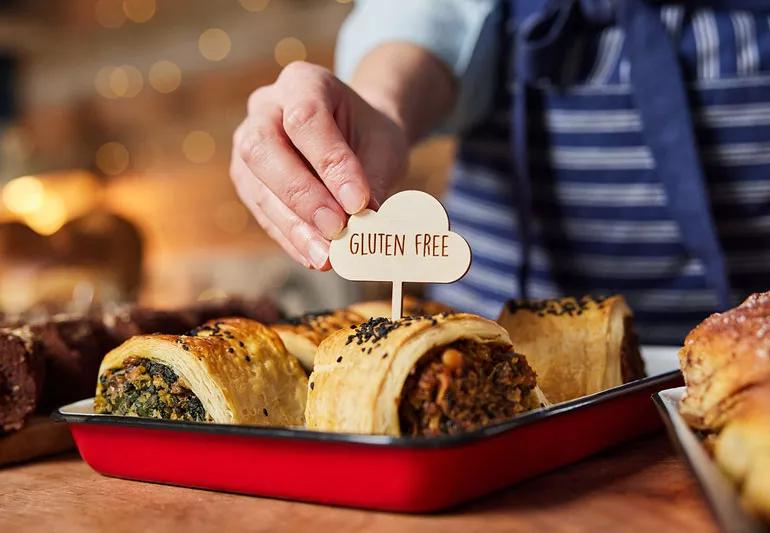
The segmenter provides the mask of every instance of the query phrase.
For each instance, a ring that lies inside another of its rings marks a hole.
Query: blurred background
[[[0,313],[13,314],[30,310],[83,311],[93,306],[133,300],[153,307],[170,307],[227,295],[274,295],[288,312],[339,306],[353,299],[386,294],[383,286],[346,283],[333,273],[308,272],[291,262],[263,232],[239,202],[227,174],[232,132],[244,116],[247,97],[256,87],[272,82],[284,65],[299,59],[332,67],[336,34],[353,3],[337,0],[0,0]],[[408,178],[396,188],[420,188],[440,194],[454,147],[451,138],[429,140],[414,151]]]

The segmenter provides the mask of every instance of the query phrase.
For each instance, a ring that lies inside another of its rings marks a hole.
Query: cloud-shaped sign
[[[469,245],[459,234],[449,231],[449,219],[443,206],[435,197],[420,191],[410,190],[395,194],[385,201],[377,212],[366,210],[350,217],[347,228],[339,238],[332,241],[330,249],[330,261],[334,270],[343,278],[358,281],[420,282],[449,283],[461,278],[468,270],[471,260],[471,251]]]

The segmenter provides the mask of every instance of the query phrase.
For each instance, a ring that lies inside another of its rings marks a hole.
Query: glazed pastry
[[[316,357],[316,366],[310,378],[306,416],[307,427],[314,430],[389,435],[436,435],[461,433],[505,420],[515,415],[542,406],[545,400],[536,385],[536,377],[525,357],[514,352],[506,331],[492,321],[470,314],[442,314],[431,317],[407,318],[392,322],[385,318],[376,318],[333,334],[320,344]]]
[[[406,295],[403,299],[402,313],[404,317],[415,316],[430,316],[453,310],[449,307],[439,302],[427,300],[421,300],[412,296]],[[390,300],[375,300],[373,301],[361,302],[349,306],[348,309],[362,316],[364,320],[377,317],[391,318],[391,304]]]
[[[538,376],[538,383],[549,400],[554,403],[566,401],[617,386],[644,376],[644,365],[639,352],[638,338],[633,330],[633,315],[622,296],[618,295],[603,299],[589,297],[546,300],[512,300],[506,304],[498,321],[508,332],[515,349],[524,354]]]
[[[726,419],[724,427],[715,439],[714,456],[721,469],[740,487],[744,504],[750,511],[761,516],[766,520],[770,520],[770,382],[749,389],[737,395]]]
[[[20,429],[29,415],[33,413],[37,407],[42,393],[42,387],[44,372],[44,362],[34,342],[31,331],[25,327],[13,329],[3,328],[0,332],[0,434]]]
[[[331,334],[336,331],[366,321],[360,314],[344,309],[333,311],[324,311],[307,313],[300,316],[286,319],[282,322],[273,325],[272,327],[280,337],[289,352],[297,358],[308,373],[312,372],[314,359],[318,345]]]
[[[250,319],[228,318],[208,322],[185,335],[181,336],[157,334],[133,337],[106,355],[99,370],[95,407],[99,413],[194,421],[279,426],[297,426],[302,424],[307,388],[307,379],[298,361],[286,351],[278,336],[269,328]]]
[[[686,383],[686,391],[680,406],[680,412],[694,428],[717,430],[724,423],[735,394],[753,385],[770,381],[770,292],[752,295],[739,306],[725,312],[712,315],[690,332],[679,352],[680,364]]]

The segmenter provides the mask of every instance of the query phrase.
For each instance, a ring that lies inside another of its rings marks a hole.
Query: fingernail
[[[362,188],[358,185],[354,183],[344,183],[339,190],[339,198],[345,211],[351,214],[357,213],[363,209],[366,203],[366,196]]]
[[[318,269],[322,268],[325,264],[328,258],[329,253],[325,244],[317,240],[314,239],[309,242],[308,253],[313,266]]]
[[[322,207],[317,209],[313,216],[313,221],[320,232],[326,237],[330,239],[337,238],[344,227],[344,220],[336,213],[331,209],[326,207]]]

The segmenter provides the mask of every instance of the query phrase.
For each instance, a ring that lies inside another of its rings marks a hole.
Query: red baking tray
[[[519,416],[506,422],[462,435],[430,438],[394,437],[316,432],[299,429],[275,428],[168,421],[93,414],[91,400],[85,400],[60,408],[53,417],[68,422],[82,458],[95,470],[105,475],[152,482],[328,504],[405,512],[429,512],[451,507],[661,428],[661,422],[649,398],[654,392],[681,384],[674,348],[644,349],[650,377],[593,395]]]

